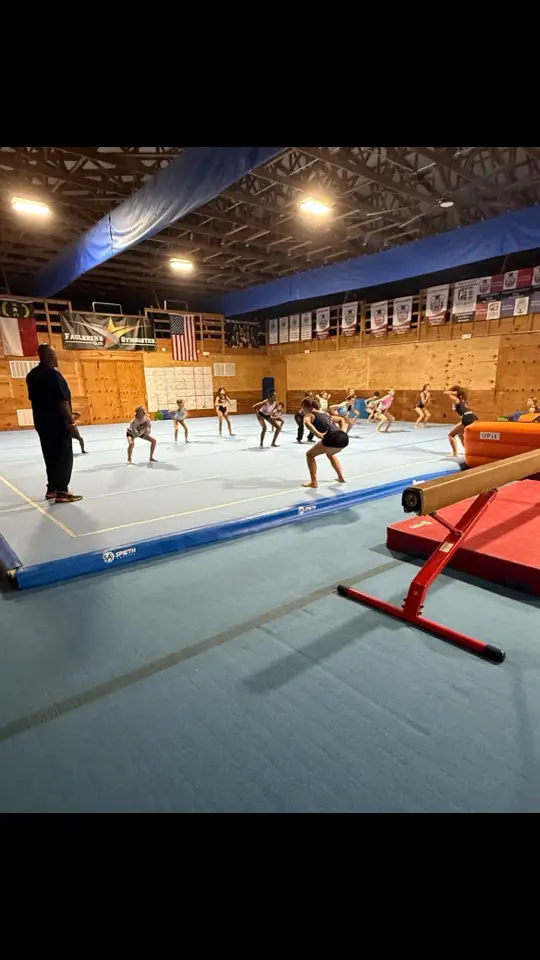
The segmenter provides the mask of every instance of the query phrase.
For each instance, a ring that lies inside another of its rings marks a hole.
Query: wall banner
[[[411,328],[413,305],[413,296],[395,299],[393,302],[392,328],[400,333],[407,332]]]
[[[289,338],[290,342],[298,342],[300,339],[300,315],[291,315],[290,317]]]
[[[301,337],[302,341],[308,341],[312,340],[312,312],[306,312],[301,315]]]
[[[92,313],[80,313],[64,312],[59,315],[61,327],[63,347],[67,350],[142,350],[155,351],[156,346],[154,322],[144,317],[126,317],[97,315]]]
[[[370,328],[372,333],[376,336],[382,336],[388,331],[388,301],[379,301],[381,302],[372,303],[370,309]]]
[[[351,336],[355,335],[357,331],[358,313],[358,302],[342,306],[342,321],[341,326],[343,336]]]
[[[321,308],[316,311],[316,331],[318,340],[328,338],[330,330],[330,308]]]
[[[269,345],[278,345],[278,318],[274,318],[268,320],[268,341]]]
[[[279,340],[280,344],[287,343],[289,340],[289,317],[283,317],[279,319]]]
[[[454,289],[452,313],[460,322],[466,322],[474,319],[478,295],[479,281],[475,279],[458,282],[454,285]]]
[[[430,324],[435,325],[444,323],[447,314],[449,294],[449,284],[429,287],[426,292],[426,297],[425,316]]]

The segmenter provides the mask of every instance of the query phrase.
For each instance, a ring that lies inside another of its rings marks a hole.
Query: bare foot
[[[338,481],[336,481],[340,483],[344,483],[346,482],[344,478],[342,477],[338,477]]]
[[[309,481],[311,482],[306,482],[302,484],[302,487],[307,488],[318,488],[318,483]]]
[[[158,462],[156,458],[151,457],[149,461],[150,462]]]

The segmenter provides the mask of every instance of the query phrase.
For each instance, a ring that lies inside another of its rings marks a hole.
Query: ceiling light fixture
[[[171,258],[169,261],[170,266],[174,271],[184,273],[191,273],[194,269],[194,265],[192,261],[188,259],[182,258]]]
[[[42,216],[48,215],[51,211],[47,204],[42,202],[19,197],[13,197],[11,203],[14,210],[19,213],[27,213]]]
[[[327,204],[312,197],[303,198],[299,203],[299,207],[303,212],[319,216],[327,215],[330,211],[330,206]]]
[[[454,205],[454,201],[450,199],[445,199],[447,200],[441,200],[439,201],[439,205],[440,207],[445,209],[452,208]]]

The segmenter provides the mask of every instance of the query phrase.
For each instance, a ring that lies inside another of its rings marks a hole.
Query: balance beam
[[[405,489],[402,496],[402,505],[405,512],[431,516],[445,527],[448,533],[442,544],[438,545],[411,583],[403,606],[399,607],[341,584],[337,589],[339,595],[368,606],[425,631],[494,663],[502,663],[506,656],[504,650],[425,618],[421,614],[429,587],[446,566],[497,494],[497,488],[540,473],[540,449],[467,470],[460,474],[437,478]],[[436,511],[471,498],[475,498],[455,526],[447,522]]]
[[[402,505],[405,513],[416,513],[420,515],[430,515],[446,507],[513,482],[521,480],[540,472],[540,449],[466,470],[459,474],[453,474],[406,488],[402,496]]]

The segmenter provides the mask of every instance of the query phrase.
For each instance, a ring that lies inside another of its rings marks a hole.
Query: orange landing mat
[[[490,581],[503,584],[540,596],[540,481],[525,480],[502,488],[469,537],[465,537],[462,548],[458,549],[450,564],[452,568]],[[387,530],[387,546],[390,550],[421,557],[427,557],[446,536],[447,530],[431,517],[416,516],[389,526]],[[455,524],[473,500],[468,500],[439,511],[446,521]]]

